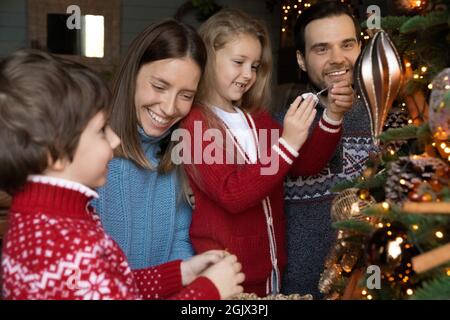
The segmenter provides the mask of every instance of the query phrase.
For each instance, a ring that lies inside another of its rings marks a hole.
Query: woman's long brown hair
[[[116,150],[116,155],[133,161],[142,168],[153,169],[142,150],[138,132],[138,122],[135,101],[136,80],[138,72],[142,65],[164,59],[189,57],[196,62],[203,73],[206,62],[206,50],[202,40],[193,28],[185,24],[172,19],[167,19],[159,23],[151,25],[138,35],[131,44],[113,82],[113,97],[110,118],[111,126],[123,142]],[[174,143],[170,141],[170,134],[161,141],[160,163],[157,170],[164,173],[172,170],[176,167],[171,160],[171,153]],[[176,125],[169,130],[175,130]]]

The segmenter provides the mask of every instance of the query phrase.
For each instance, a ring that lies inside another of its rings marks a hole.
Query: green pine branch
[[[383,171],[378,173],[369,179],[366,179],[362,181],[359,181],[355,186],[356,188],[363,189],[368,189],[370,190],[380,188],[384,188],[388,176],[386,171],[385,170]]]
[[[396,128],[390,129],[382,133],[379,137],[381,142],[386,143],[393,141],[404,140],[414,139],[417,138],[418,127],[413,125],[409,125],[401,128]]]
[[[450,300],[450,277],[444,274],[439,277],[433,279],[424,283],[420,289],[417,289],[410,299],[413,300]]]
[[[447,25],[447,21],[449,16],[447,11],[442,12],[432,12],[425,16],[416,16],[412,17],[404,22],[400,27],[400,33],[422,32],[439,25]]]

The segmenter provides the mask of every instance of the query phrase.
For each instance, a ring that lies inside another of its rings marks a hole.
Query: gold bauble
[[[361,215],[361,211],[367,207],[372,205],[376,203],[375,199],[369,194],[365,194],[366,198],[365,200],[362,200],[359,195],[359,189],[355,188],[349,188],[338,194],[333,200],[331,210],[331,217],[334,223],[335,222],[343,220],[348,220],[353,218],[362,219]]]

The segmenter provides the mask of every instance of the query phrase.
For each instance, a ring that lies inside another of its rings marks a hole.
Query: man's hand
[[[347,80],[343,80],[334,84],[329,93],[328,98],[328,106],[326,110],[326,113],[329,118],[333,120],[338,121],[342,120],[345,112],[349,111],[352,107],[354,103],[355,98],[355,94],[353,89]]]

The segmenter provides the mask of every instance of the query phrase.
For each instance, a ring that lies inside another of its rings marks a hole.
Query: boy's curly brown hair
[[[39,174],[45,171],[50,162],[65,158],[72,160],[82,132],[92,117],[109,107],[110,94],[107,87],[97,75],[82,65],[55,57],[39,50],[27,49],[17,51],[0,62],[0,189],[12,194],[22,188],[29,174]]]

